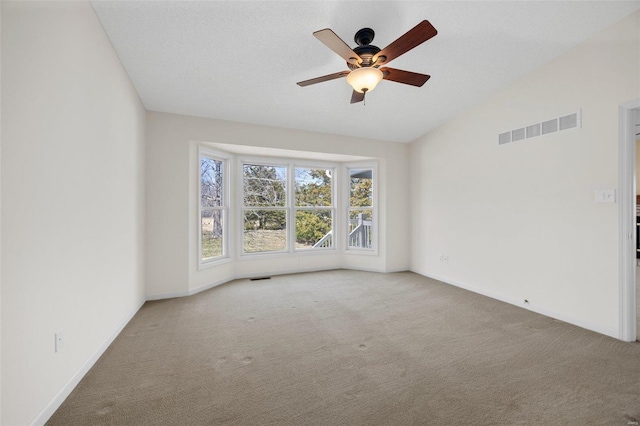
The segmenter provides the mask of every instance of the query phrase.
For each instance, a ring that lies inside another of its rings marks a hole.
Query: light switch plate
[[[595,195],[595,201],[598,203],[615,203],[616,201],[616,190],[614,189],[603,189],[601,190],[596,190]]]
[[[55,336],[55,351],[56,353],[61,351],[64,345],[64,332],[65,331],[61,330],[57,332],[56,332],[54,338]]]

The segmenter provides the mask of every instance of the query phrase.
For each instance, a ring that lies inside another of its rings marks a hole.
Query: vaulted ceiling
[[[585,1],[556,2],[522,1],[495,2],[357,1],[109,1],[94,0],[92,4],[145,106],[149,110],[401,142],[410,142],[487,97],[493,92],[534,70],[599,31],[638,9],[639,2]],[[437,36],[393,61],[391,67],[432,75],[421,89],[384,80],[367,96],[366,104],[350,104],[351,90],[344,78],[302,88],[296,82],[348,69],[343,60],[311,35],[316,30],[330,28],[352,47],[355,32],[364,26],[375,30],[374,45],[383,48],[424,19],[429,20],[438,30]]]

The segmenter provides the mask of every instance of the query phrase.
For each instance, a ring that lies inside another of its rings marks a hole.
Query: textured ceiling
[[[401,142],[410,142],[487,97],[491,93],[530,72],[592,35],[638,9],[639,2],[532,2],[526,1],[492,2],[475,1],[471,2],[241,1],[98,1],[92,1],[95,10],[145,105],[150,110]],[[302,88],[296,82],[347,69],[344,61],[311,35],[316,29],[331,28],[352,48],[354,34],[359,28],[372,27],[376,33],[373,44],[383,48],[425,18],[438,29],[438,35],[392,62],[391,67],[432,75],[422,89],[383,80],[367,97],[366,104],[350,104],[351,89],[342,78]]]

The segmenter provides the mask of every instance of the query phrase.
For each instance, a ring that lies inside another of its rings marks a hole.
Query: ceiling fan
[[[351,104],[363,101],[366,93],[374,89],[382,79],[410,85],[421,87],[431,76],[382,66],[403,54],[435,36],[438,31],[426,20],[424,20],[383,49],[371,44],[375,34],[371,28],[360,29],[355,35],[354,40],[358,46],[352,49],[329,28],[313,32],[314,36],[345,60],[350,71],[343,71],[299,82],[297,84],[302,87],[339,78],[346,77],[348,82],[353,88]]]

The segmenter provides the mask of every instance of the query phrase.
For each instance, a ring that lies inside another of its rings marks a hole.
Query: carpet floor
[[[633,425],[640,420],[640,344],[622,342],[409,272],[388,274],[340,270],[274,277],[263,281],[237,280],[190,297],[147,302],[52,417],[47,425],[407,425]]]

